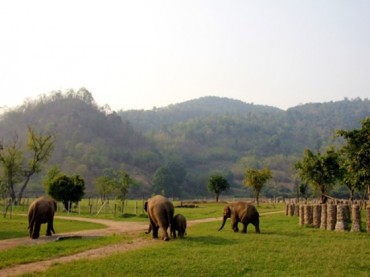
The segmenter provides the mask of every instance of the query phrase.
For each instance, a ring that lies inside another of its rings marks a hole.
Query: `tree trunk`
[[[26,188],[28,183],[30,179],[33,174],[32,170],[28,175],[27,173],[26,179],[23,184],[19,192],[17,201],[18,203],[19,204],[20,204],[23,196],[23,193],[25,189]]]
[[[216,201],[218,204],[219,197],[219,193],[216,193]]]

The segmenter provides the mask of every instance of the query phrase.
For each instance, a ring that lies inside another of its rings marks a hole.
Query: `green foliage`
[[[224,191],[228,190],[230,187],[230,185],[227,179],[222,175],[218,173],[215,173],[209,177],[208,184],[207,186],[209,191],[215,193],[216,197],[216,202],[218,202],[220,194]]]
[[[2,178],[5,179],[8,187],[7,191],[8,191],[13,202],[20,203],[23,196],[23,193],[27,186],[31,178],[35,173],[39,173],[41,170],[41,166],[48,161],[54,149],[55,139],[54,135],[44,135],[36,133],[32,127],[28,127],[28,134],[27,149],[29,152],[21,149],[16,140],[8,147],[4,151],[0,151],[0,161],[3,167]],[[18,193],[18,197],[16,200],[15,184],[22,181],[24,181]]]
[[[272,176],[271,172],[269,168],[264,168],[259,170],[257,169],[246,168],[245,181],[245,185],[252,188],[254,192],[257,204],[258,206],[259,204],[259,197],[262,189],[264,185],[268,180],[272,178]]]
[[[60,175],[62,176],[58,176],[50,181],[47,192],[51,197],[58,201],[62,202],[66,210],[70,210],[71,208],[72,202],[77,202],[81,200],[84,195],[85,185],[84,179],[77,175],[71,177],[64,175]]]
[[[329,191],[336,182],[341,176],[341,173],[339,163],[339,154],[333,148],[329,148],[323,156],[320,152],[314,153],[310,149],[305,149],[304,156],[301,161],[295,163],[295,167],[298,172],[300,178],[313,186],[314,188],[319,190],[321,194],[321,199],[324,204],[327,200],[327,196]]]
[[[343,181],[349,188],[351,192],[351,198],[353,198],[354,190],[358,190],[364,194],[367,188],[369,195],[370,193],[370,123],[370,118],[368,117],[362,121],[362,125],[360,129],[355,129],[350,131],[342,130],[337,131],[338,135],[344,137],[346,141],[346,143],[341,150],[342,159],[341,160],[341,165],[344,172],[344,176]]]
[[[163,166],[158,168],[154,174],[153,179],[153,192],[157,194],[161,194],[172,197],[175,196],[181,196],[182,192],[182,185],[184,181],[187,174],[186,170],[182,166],[182,165],[176,162],[170,162]]]
[[[95,188],[97,192],[98,192],[100,196],[102,201],[104,201],[108,195],[113,194],[115,195],[116,199],[124,200],[128,192],[130,185],[134,184],[134,180],[130,176],[128,173],[122,170],[114,170],[110,168],[104,170],[105,175],[97,178],[95,182]]]

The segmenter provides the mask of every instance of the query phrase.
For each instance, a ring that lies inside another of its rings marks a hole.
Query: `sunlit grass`
[[[91,276],[369,276],[370,262],[370,233],[335,232],[303,227],[298,226],[298,217],[286,217],[282,214],[272,214],[261,218],[261,234],[255,234],[253,226],[249,226],[247,234],[235,233],[231,230],[229,221],[223,230],[218,233],[219,222],[211,222],[194,225],[189,228],[187,237],[183,240],[179,239],[168,242],[162,242],[146,248],[109,256],[92,262],[84,260],[62,265],[57,265],[45,272],[42,276],[76,276],[80,274]]]

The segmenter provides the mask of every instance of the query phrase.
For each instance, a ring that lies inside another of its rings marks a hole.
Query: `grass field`
[[[92,261],[82,260],[66,264],[57,264],[42,274],[28,274],[24,276],[179,276],[370,276],[370,233],[363,232],[358,233],[327,231],[299,226],[297,217],[285,216],[283,212],[279,213],[269,213],[276,211],[283,211],[283,206],[269,204],[265,204],[258,208],[261,214],[261,234],[255,234],[253,225],[248,227],[248,234],[235,233],[230,229],[230,219],[222,231],[217,231],[221,223],[217,221],[192,225],[188,229],[186,238],[157,243],[146,248],[108,256],[102,259]],[[41,246],[12,249],[14,257],[8,258],[8,262],[15,263],[29,262],[17,257],[34,256],[39,260],[58,255],[65,255],[71,252],[112,243],[130,243],[133,237],[110,237],[92,241],[66,241],[61,244],[46,244]],[[223,204],[209,203],[211,204],[199,204],[199,208],[176,208],[176,213],[183,213],[189,220],[194,219],[213,217],[221,217],[221,213]],[[6,253],[0,252],[0,261],[11,253],[7,249]],[[136,236],[151,240],[150,235],[137,234]],[[115,219],[131,221],[131,218],[118,217]],[[147,220],[139,215],[135,220]],[[64,223],[61,219],[59,228],[63,228]],[[85,222],[83,228],[88,227]]]
[[[185,239],[159,243],[147,248],[114,255],[94,261],[78,261],[68,264],[57,265],[45,272],[42,276],[187,276],[370,276],[370,235],[366,233],[333,232],[299,227],[296,217],[287,217],[281,214],[272,214],[261,218],[261,234],[254,234],[254,228],[250,226],[249,234],[233,233],[230,227],[218,232],[219,222],[204,223],[192,226],[188,231],[188,235]],[[29,276],[40,276],[38,274]]]

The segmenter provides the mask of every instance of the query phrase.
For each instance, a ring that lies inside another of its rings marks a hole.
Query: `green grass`
[[[170,276],[370,276],[370,233],[356,233],[328,231],[298,226],[298,217],[287,217],[283,213],[266,215],[261,217],[261,234],[255,234],[253,225],[248,227],[249,234],[233,233],[230,227],[230,219],[222,231],[217,232],[220,222],[211,222],[194,225],[188,228],[188,235],[185,239],[172,240],[168,242],[161,242],[143,249],[112,255],[102,259],[91,261],[83,260],[65,264],[56,265],[42,274],[29,274],[25,276]]]
[[[0,240],[14,238],[25,237],[29,237],[28,228],[28,220],[26,216],[17,214],[13,214],[11,218],[0,218]],[[57,234],[65,232],[70,232],[84,230],[104,228],[105,226],[101,224],[92,223],[73,220],[64,220],[55,218],[54,223],[54,228]],[[45,235],[46,231],[46,224],[42,224],[41,227],[40,234],[41,236]]]
[[[132,240],[128,237],[120,236],[111,236],[109,237],[95,237],[79,239],[72,239],[57,241],[53,241],[49,243],[30,246],[21,246],[5,250],[0,252],[0,269],[6,267],[13,265],[34,262],[48,259],[58,257],[70,255],[83,251],[94,248],[116,243],[128,242]]]

